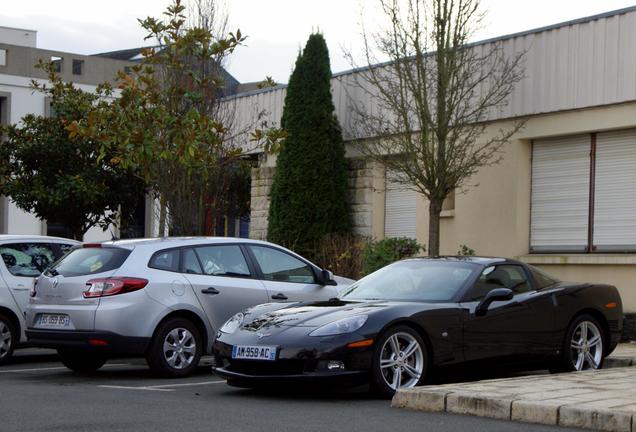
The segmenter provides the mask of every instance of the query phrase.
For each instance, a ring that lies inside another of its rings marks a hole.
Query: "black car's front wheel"
[[[406,326],[397,326],[389,329],[378,339],[374,352],[372,376],[372,388],[382,397],[392,397],[398,389],[414,387],[424,382],[429,364],[429,354],[426,346],[421,336],[413,328]]]

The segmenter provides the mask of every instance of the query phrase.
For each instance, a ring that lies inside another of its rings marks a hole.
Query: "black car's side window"
[[[513,265],[500,265],[498,266],[490,266],[483,270],[473,289],[472,300],[477,301],[483,299],[491,290],[499,288],[507,288],[513,291],[515,295],[530,291],[530,286],[525,272],[521,266]]]

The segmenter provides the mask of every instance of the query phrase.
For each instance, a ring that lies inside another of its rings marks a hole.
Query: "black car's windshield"
[[[409,301],[450,301],[467,281],[472,274],[479,271],[479,266],[468,262],[427,260],[408,260],[395,263],[385,267],[361,279],[344,290],[339,297],[350,300],[386,300]]]

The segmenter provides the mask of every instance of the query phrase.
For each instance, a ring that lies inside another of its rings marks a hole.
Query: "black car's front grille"
[[[305,361],[299,360],[284,360],[270,361],[248,360],[229,360],[227,370],[248,375],[262,375],[266,376],[273,375],[288,375],[301,374],[306,370],[305,365]]]

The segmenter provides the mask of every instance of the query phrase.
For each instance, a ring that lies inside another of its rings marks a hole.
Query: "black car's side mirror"
[[[324,269],[323,268],[320,272],[320,278],[319,283],[324,286],[327,285],[332,286],[336,286],[337,284],[333,277],[334,277],[332,272],[328,270]]]
[[[477,306],[475,311],[475,315],[482,316],[486,314],[491,303],[495,301],[504,301],[511,300],[514,296],[513,291],[507,288],[496,288],[487,293],[485,297]]]

